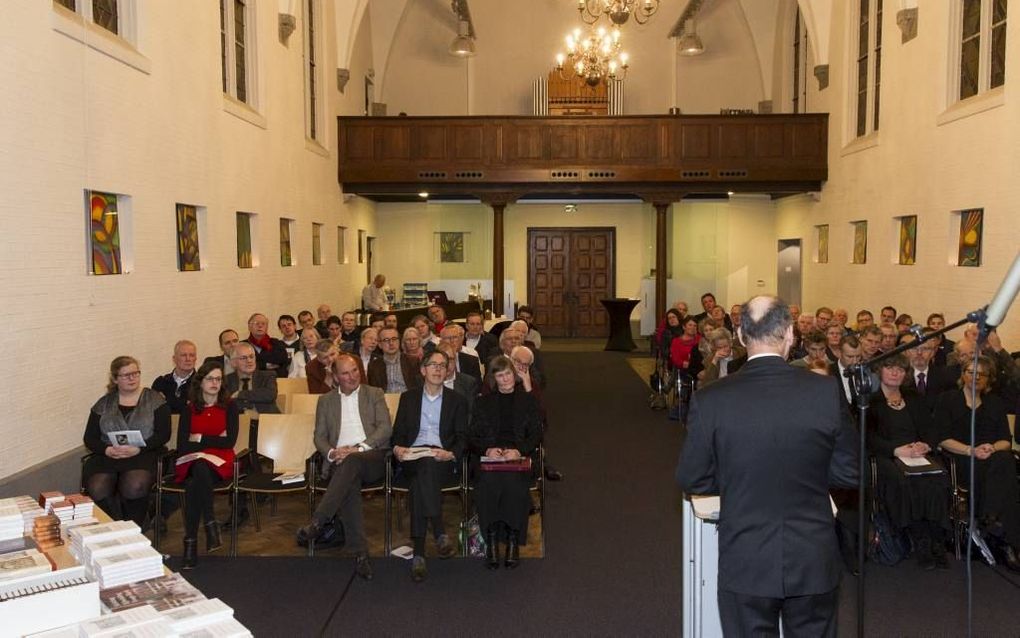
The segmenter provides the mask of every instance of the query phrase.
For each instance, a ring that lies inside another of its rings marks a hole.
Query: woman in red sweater
[[[200,521],[205,520],[207,551],[215,551],[222,546],[219,524],[215,517],[213,503],[213,489],[216,484],[231,477],[234,458],[234,447],[238,434],[239,412],[236,404],[228,395],[223,379],[223,369],[218,360],[205,363],[199,368],[191,385],[188,408],[181,414],[178,433],[177,448],[179,454],[174,481],[184,484],[186,501],[183,569],[193,569],[197,563],[197,534]]]

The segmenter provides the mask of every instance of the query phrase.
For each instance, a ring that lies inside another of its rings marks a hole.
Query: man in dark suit
[[[385,328],[379,332],[379,341],[383,356],[371,359],[367,371],[367,383],[382,390],[387,393],[399,393],[420,387],[422,383],[422,379],[417,362],[400,351],[400,336],[396,328]]]
[[[947,390],[954,389],[956,380],[946,368],[932,365],[932,361],[937,349],[937,343],[934,339],[905,352],[912,367],[904,381],[902,387],[903,392],[921,397],[930,414],[934,414],[940,394]],[[913,335],[908,334],[903,336],[902,343],[917,341]],[[932,332],[931,328],[925,331]]]
[[[701,303],[704,311],[694,316],[700,326],[701,321],[709,317],[713,309],[717,304],[714,294],[707,292],[701,296]],[[723,319],[725,327],[733,333],[733,325],[729,315],[724,313]]]
[[[444,386],[450,361],[448,354],[442,350],[446,344],[440,344],[439,349],[424,357],[420,368],[424,381],[424,387],[406,391],[401,395],[394,424],[392,442],[394,456],[400,461],[400,469],[409,480],[411,532],[413,547],[411,575],[414,582],[421,582],[427,575],[425,556],[425,537],[430,520],[440,559],[451,558],[456,552],[456,544],[445,531],[442,515],[442,486],[450,482],[457,471],[457,460],[466,451],[468,414],[467,401],[461,394]],[[419,457],[412,454],[412,448],[430,448],[428,455]]]
[[[465,346],[472,348],[478,353],[480,361],[484,363],[488,361],[499,349],[498,337],[484,330],[484,323],[482,313],[472,312],[467,315],[466,324]]]
[[[257,355],[257,366],[259,370],[267,370],[272,372],[279,378],[286,378],[289,370],[290,356],[285,345],[281,340],[270,337],[268,333],[268,319],[264,314],[256,313],[249,318],[248,325],[250,333],[246,341],[253,346]]]
[[[172,360],[175,367],[168,373],[158,377],[151,383],[151,388],[159,392],[164,396],[172,414],[179,414],[185,409],[188,400],[190,384],[195,370],[197,355],[196,347],[194,343],[188,340],[182,340],[175,343]]]
[[[462,327],[449,321],[440,332],[440,344],[447,343],[453,345],[457,352],[456,361],[457,368],[460,373],[470,375],[475,377],[481,382],[481,363],[479,357],[475,356],[474,351],[468,352],[464,352],[464,340],[465,331]]]
[[[467,400],[467,404],[469,419],[472,412],[475,397],[478,393],[480,389],[480,382],[476,377],[458,372],[453,356],[457,353],[451,344],[441,344],[437,349],[446,353],[449,359],[446,373],[446,377],[443,382],[444,386],[461,394]]]
[[[723,630],[727,636],[778,635],[781,617],[786,635],[835,636],[838,589],[842,568],[828,492],[830,484],[855,485],[857,480],[856,441],[852,430],[841,418],[839,388],[833,379],[791,367],[785,361],[794,335],[788,306],[777,297],[762,296],[753,298],[743,307],[739,334],[748,351],[748,363],[737,373],[695,393],[692,401],[688,435],[676,473],[676,480],[688,494],[720,494],[718,601]]]
[[[270,371],[257,369],[256,353],[254,346],[245,341],[234,346],[231,352],[231,363],[235,371],[225,377],[226,391],[236,402],[240,410],[254,409],[257,413],[280,413],[276,403],[277,395],[276,374]]]
[[[856,335],[852,333],[843,336],[840,341],[840,354],[837,361],[829,365],[829,375],[837,379],[841,388],[841,395],[848,409],[853,413],[855,393],[845,372],[851,366],[862,362],[862,351],[860,342]]]
[[[339,353],[332,367],[338,391],[331,391],[321,396],[317,404],[314,437],[315,447],[322,457],[322,477],[329,485],[310,522],[297,532],[298,542],[313,542],[325,524],[338,513],[344,527],[347,548],[355,554],[357,574],[368,581],[373,575],[367,552],[367,542],[364,532],[361,493],[362,484],[379,481],[385,474],[385,460],[392,431],[389,413],[382,390],[361,384],[360,365],[353,354]]]
[[[233,348],[239,341],[239,335],[234,329],[225,329],[218,335],[218,341],[223,355],[206,357],[203,361],[203,365],[210,362],[219,362],[223,367],[223,374],[228,375],[234,371],[231,362],[231,353]]]
[[[335,383],[332,372],[332,364],[339,351],[333,341],[326,339],[320,339],[315,345],[316,357],[306,365],[305,370],[308,386],[308,392],[312,394],[325,394],[335,387]]]

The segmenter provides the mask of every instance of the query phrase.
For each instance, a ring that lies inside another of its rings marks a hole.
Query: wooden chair
[[[234,498],[236,503],[242,493],[252,497],[250,504],[257,531],[261,531],[258,508],[254,495],[265,494],[275,498],[281,494],[305,492],[311,507],[311,493],[308,480],[308,460],[314,451],[314,415],[300,414],[261,414],[259,420],[259,453],[274,460],[274,473],[251,473],[241,478],[239,459],[234,462]],[[273,479],[287,472],[302,472],[306,474],[301,481],[285,484]],[[236,556],[237,542],[237,507],[234,507],[231,530],[232,538],[232,555]]]
[[[317,407],[318,401],[323,395],[319,394],[297,393],[290,395],[289,401],[289,414],[308,414],[315,415]]]
[[[390,415],[391,425],[395,424],[395,419],[401,393],[386,393],[385,398],[386,404]]]
[[[307,378],[277,378],[277,386],[278,394],[308,394]]]
[[[400,470],[398,462],[392,454],[387,457],[386,477],[387,491],[386,508],[390,508],[395,494],[397,507],[397,531],[403,531],[403,510],[402,505],[407,502],[406,498],[409,492],[409,481]],[[461,501],[461,520],[466,519],[468,510],[468,499],[467,476],[468,472],[467,455],[462,459],[457,470],[441,488],[442,494],[457,493]],[[386,531],[385,552],[388,556],[391,549],[392,532],[388,527]],[[388,511],[387,518],[387,525],[392,521],[392,516]],[[462,555],[466,551],[466,547],[461,547]]]
[[[381,480],[370,483],[362,483],[361,494],[376,493],[383,493],[385,497],[384,532],[384,546],[386,555],[389,555],[390,537],[390,494],[388,488],[388,471]],[[325,493],[328,488],[327,484],[319,485],[322,459],[322,455],[316,451],[312,456],[309,469],[311,483],[309,501],[310,515],[314,513],[314,498],[316,494]],[[307,546],[307,555],[311,558],[314,554],[315,539],[310,539]],[[392,454],[388,452],[385,461],[388,467]]]
[[[158,473],[159,479],[156,483],[156,516],[153,527],[153,546],[158,550],[161,543],[160,519],[162,518],[162,496],[166,493],[179,495],[183,511],[185,489],[183,485],[174,482],[174,471],[177,454],[175,449],[161,456],[158,462]],[[238,434],[234,447],[235,456],[239,457],[247,453],[250,428],[250,417],[243,412],[239,415]],[[236,507],[234,487],[234,477],[223,480],[214,485],[213,491],[214,495],[222,495],[230,498],[232,508]],[[169,444],[176,446],[179,417],[173,414],[172,423],[173,435]],[[233,553],[233,545],[230,552]]]

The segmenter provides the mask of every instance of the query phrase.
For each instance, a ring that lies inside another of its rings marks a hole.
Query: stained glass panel
[[[201,267],[200,262],[197,211],[194,206],[183,204],[176,204],[178,267],[181,272],[199,271]]]
[[[239,268],[253,268],[253,260],[251,238],[251,217],[249,213],[236,213],[237,239],[237,263]]]
[[[962,210],[960,217],[960,227],[959,244],[958,265],[968,267],[980,267],[983,229],[983,209]]]
[[[122,269],[119,224],[117,202],[117,195],[93,191],[88,193],[91,254],[91,271],[97,275],[120,274]]]

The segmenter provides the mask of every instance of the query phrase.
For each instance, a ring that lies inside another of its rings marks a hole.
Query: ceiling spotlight
[[[685,21],[682,34],[678,40],[678,48],[681,55],[688,56],[696,56],[704,53],[704,46],[699,36],[697,35],[694,20],[695,19],[691,18]]]
[[[474,56],[476,52],[474,43],[474,39],[471,34],[470,23],[466,20],[458,20],[458,34],[452,42],[449,48],[450,54],[460,57],[469,57]]]
[[[733,191],[727,191],[727,195],[731,197],[735,195],[735,192]]]
[[[429,193],[425,191],[421,191],[423,192],[419,192],[418,195],[421,198],[426,199],[429,197]]]

